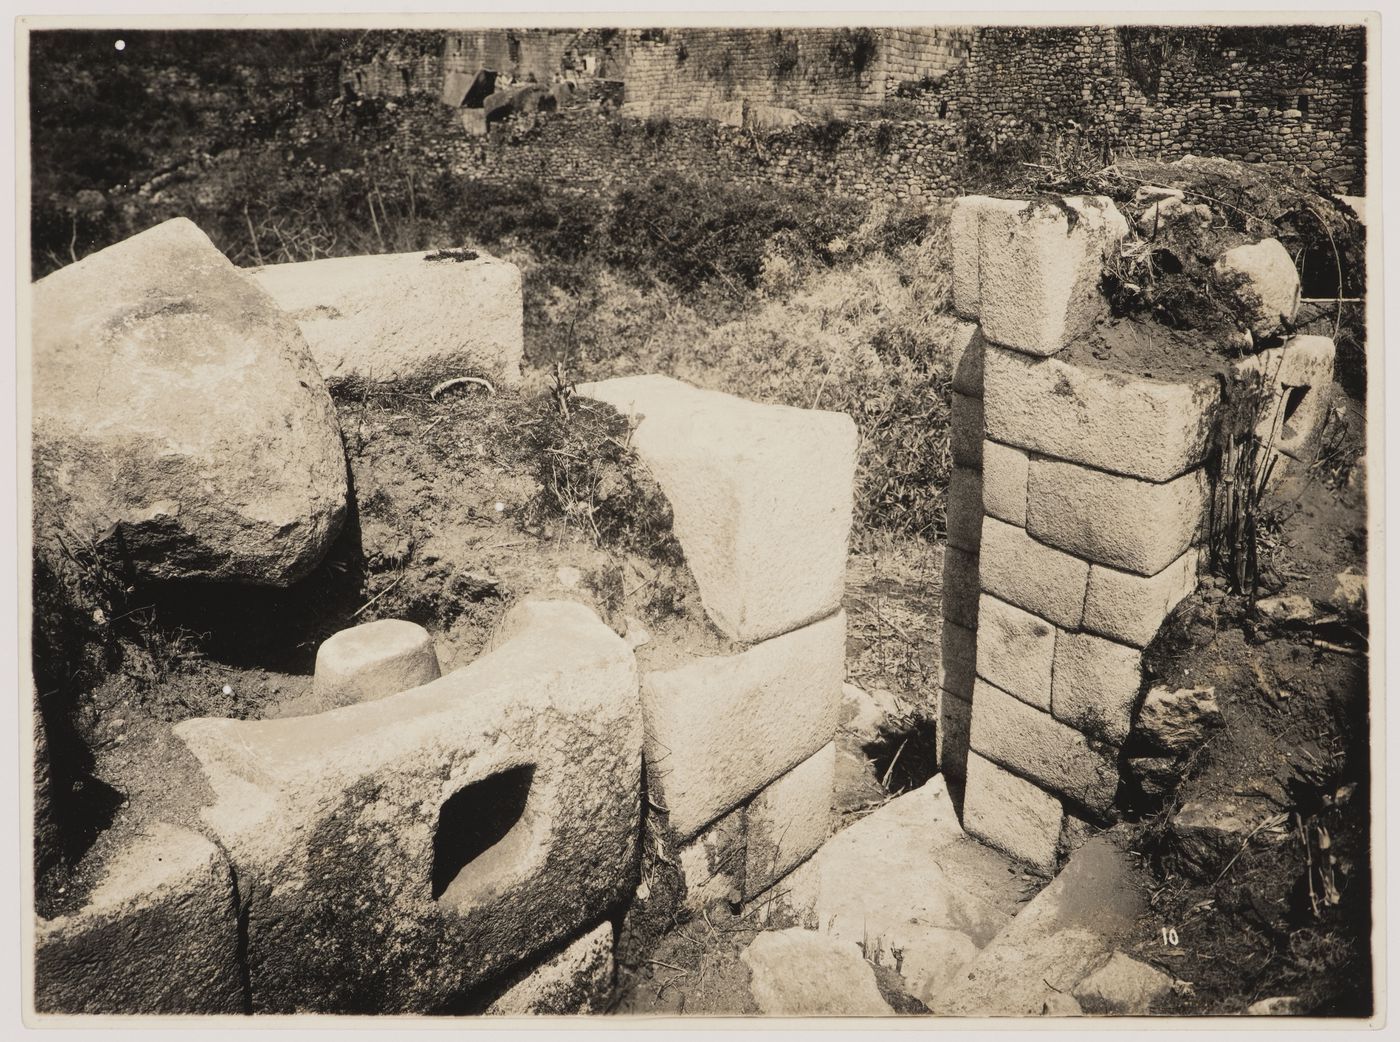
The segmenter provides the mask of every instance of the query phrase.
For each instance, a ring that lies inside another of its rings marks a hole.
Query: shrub
[[[829,52],[832,62],[840,68],[848,69],[857,76],[864,74],[876,57],[879,47],[879,36],[872,28],[843,28],[838,30],[829,47]]]

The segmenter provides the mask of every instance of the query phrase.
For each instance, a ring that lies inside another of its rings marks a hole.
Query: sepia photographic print
[[[846,1017],[865,1027],[1149,1025],[1380,1024],[1384,1015],[1379,682],[1368,639],[1381,473],[1368,466],[1381,414],[1377,141],[1379,22],[1375,14],[944,16],[925,14],[574,17],[22,18],[18,26],[20,655],[25,1017],[30,1026],[325,1025],[316,1015],[418,1019],[405,1027],[736,1022]]]

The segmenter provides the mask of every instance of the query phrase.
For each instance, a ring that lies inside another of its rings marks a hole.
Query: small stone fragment
[[[1214,687],[1173,690],[1158,686],[1149,691],[1139,712],[1136,728],[1139,735],[1155,747],[1167,752],[1180,753],[1200,745],[1209,729],[1221,725],[1223,720],[1219,705],[1214,696]]]
[[[1147,1013],[1152,1005],[1171,992],[1173,978],[1159,970],[1115,950],[1105,965],[1081,981],[1073,990],[1072,994],[1084,1011],[1090,1013],[1130,1015]]]
[[[761,1014],[779,1016],[809,1016],[828,1015],[871,1016],[890,1015],[893,1011],[878,991],[872,966],[866,963],[857,944],[814,931],[796,928],[758,934],[740,957],[751,971],[751,992]]]

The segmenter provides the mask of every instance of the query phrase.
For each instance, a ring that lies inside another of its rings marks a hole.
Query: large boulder
[[[1218,260],[1215,268],[1217,275],[1236,298],[1255,337],[1266,337],[1278,332],[1295,317],[1301,300],[1300,277],[1288,251],[1277,239],[1270,238],[1257,243],[1239,246],[1225,252]]]
[[[61,518],[68,531],[144,578],[214,580],[283,587],[303,577],[317,564],[340,529],[346,506],[347,476],[339,424],[330,398],[297,327],[265,293],[247,281],[191,221],[176,218],[55,272],[33,285],[33,454],[36,512]],[[52,536],[42,520],[35,537],[42,543]]]

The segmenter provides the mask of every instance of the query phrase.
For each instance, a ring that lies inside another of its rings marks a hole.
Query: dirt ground
[[[1244,598],[1229,595],[1220,581],[1209,581],[1181,606],[1148,656],[1155,681],[1171,688],[1213,686],[1225,720],[1194,760],[1193,773],[1160,810],[1141,820],[1137,844],[1154,866],[1151,906],[1144,918],[1138,955],[1186,983],[1161,1012],[1204,1014],[1238,1013],[1261,999],[1288,995],[1301,1013],[1357,1015],[1370,1012],[1369,742],[1368,641],[1365,617],[1328,608],[1338,572],[1365,571],[1365,494],[1363,470],[1351,466],[1365,421],[1358,403],[1346,400],[1347,431],[1332,455],[1313,468],[1294,467],[1265,500],[1265,595],[1303,595],[1320,605],[1314,620],[1296,626],[1267,628],[1252,621]],[[1174,861],[1170,816],[1185,802],[1231,800],[1259,808],[1262,823],[1221,870],[1193,874]]]

